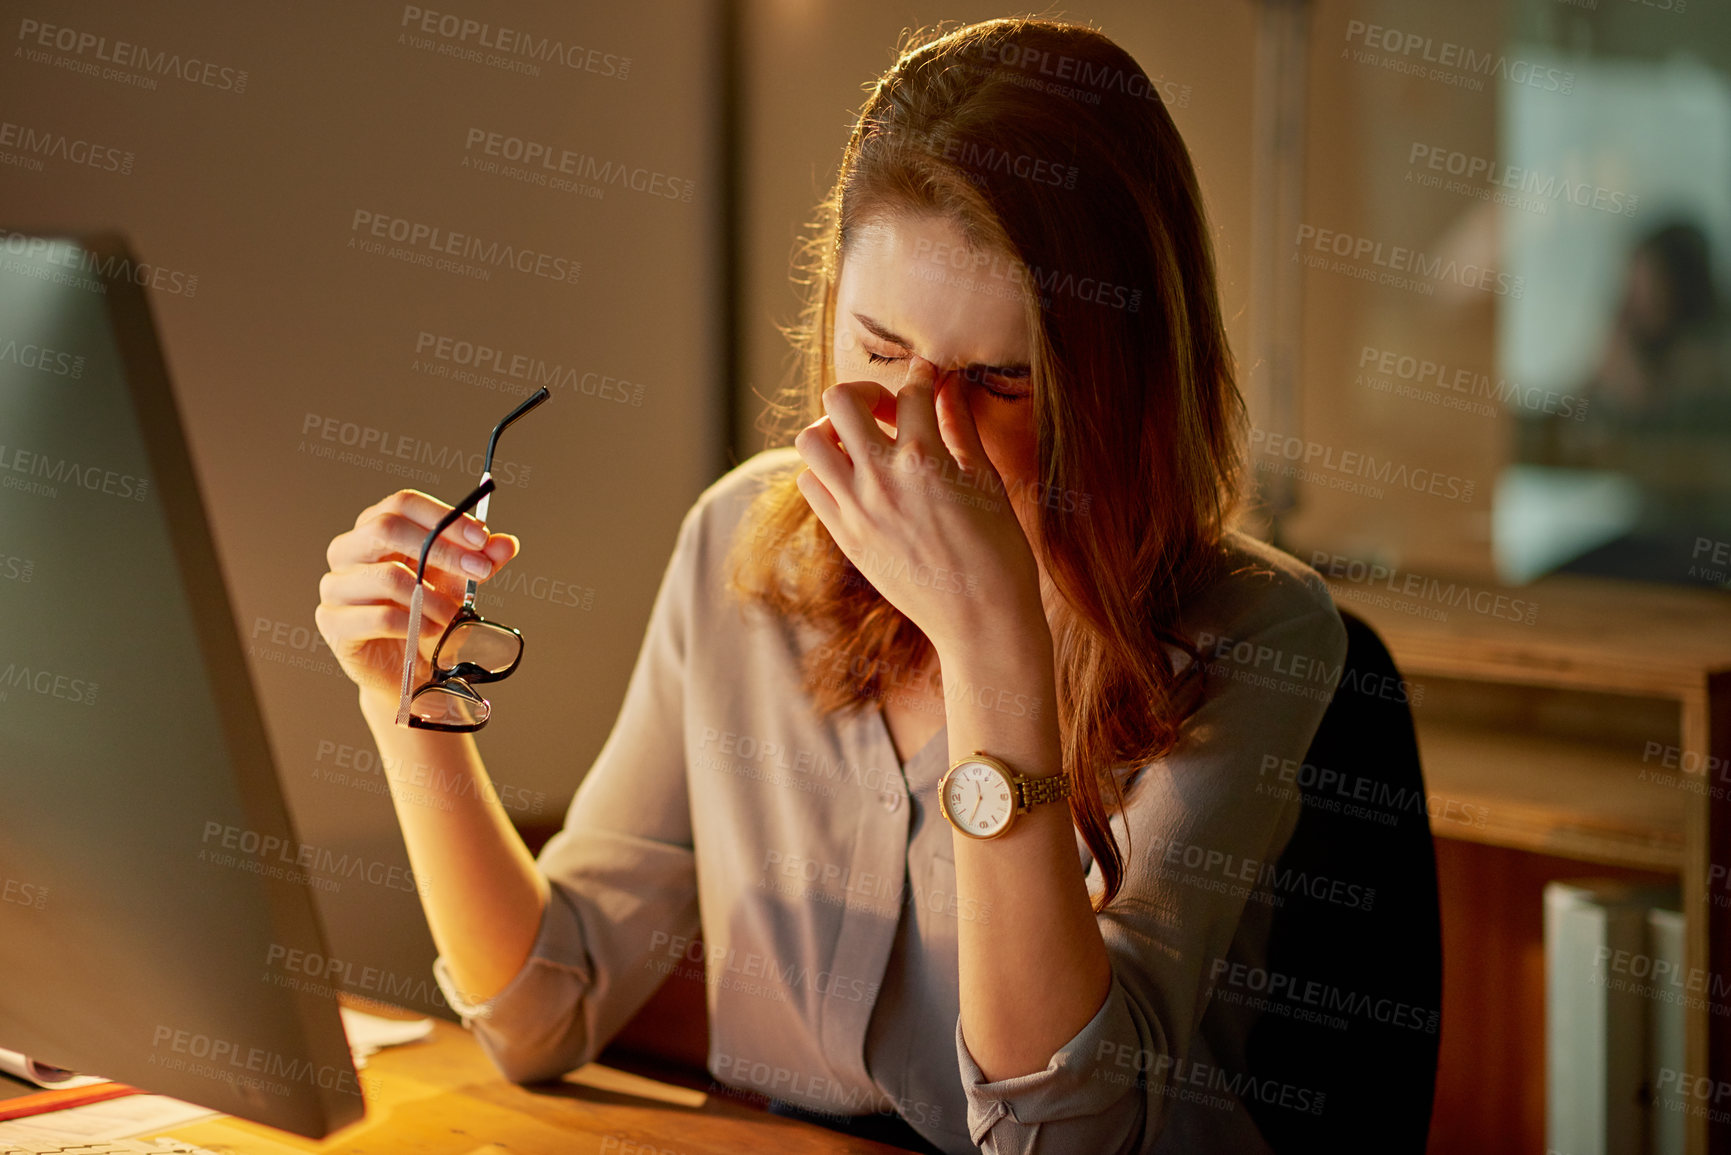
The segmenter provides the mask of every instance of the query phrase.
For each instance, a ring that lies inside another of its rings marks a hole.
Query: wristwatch
[[[1020,774],[1001,761],[979,750],[970,755],[956,760],[939,783],[939,805],[945,817],[954,829],[971,838],[988,839],[999,837],[1009,830],[1016,816],[1039,804],[1067,799],[1070,794],[1070,782],[1066,774],[1038,777]]]

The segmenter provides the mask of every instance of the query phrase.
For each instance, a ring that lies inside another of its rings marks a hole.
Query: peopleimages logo
[[[49,891],[47,887],[10,878],[4,878],[3,885],[0,885],[0,901],[38,910],[45,910]]]
[[[99,687],[98,683],[85,677],[64,673],[11,661],[0,667],[0,701],[4,701],[12,689],[54,698],[74,704],[90,706],[95,704]]]
[[[399,41],[415,48],[538,77],[541,64],[550,64],[623,81],[627,79],[633,59],[519,29],[496,25],[455,14],[405,4],[400,25],[405,31]]]
[[[1443,580],[1316,549],[1310,559],[1311,566],[1326,577],[1350,584],[1355,588],[1334,588],[1333,596],[1369,602],[1379,606],[1440,621],[1448,620],[1447,608],[1464,608],[1480,615],[1527,625],[1535,625],[1539,608],[1536,602],[1499,591],[1479,588],[1463,583]]]
[[[1409,151],[1407,181],[1507,204],[1524,209],[1546,212],[1551,202],[1560,201],[1616,215],[1634,216],[1639,206],[1639,197],[1602,186],[1451,149],[1414,140]],[[1443,175],[1462,179],[1443,184]],[[1483,182],[1483,188],[1473,182]]]
[[[657,198],[690,203],[697,187],[695,181],[668,175],[658,170],[606,160],[554,144],[472,126],[466,133],[464,167],[489,165],[490,160],[476,160],[473,154],[522,166],[514,175],[533,184],[548,184],[552,187],[571,187],[571,182],[560,183],[557,178],[567,177],[577,181],[590,182],[599,189],[611,185]]]
[[[97,74],[106,79],[126,79],[140,87],[155,89],[155,77],[169,77],[195,85],[240,94],[245,92],[249,72],[199,58],[108,37],[82,30],[26,18],[19,22],[19,53],[33,63],[72,63],[72,71]],[[75,59],[69,61],[49,57],[49,51],[58,51]],[[143,75],[128,77],[126,70]]]
[[[1436,284],[1445,282],[1518,300],[1524,295],[1524,277],[1503,273],[1494,268],[1344,232],[1321,228],[1307,223],[1300,226],[1294,241],[1294,260],[1313,267],[1391,286],[1432,295]]]
[[[1578,422],[1586,419],[1589,400],[1575,395],[1540,389],[1457,365],[1400,351],[1363,345],[1359,357],[1357,383],[1379,391],[1420,399],[1484,416],[1498,416],[1508,407],[1555,415]]]
[[[17,150],[20,160],[33,161],[54,160],[102,171],[130,175],[134,162],[134,155],[131,151],[54,131],[8,121],[0,121],[0,149]],[[37,163],[21,165],[39,172],[43,166]]]
[[[7,555],[4,551],[0,551],[0,579],[29,583],[34,576],[35,564],[33,559]]]
[[[82,377],[86,361],[85,355],[55,349],[33,342],[0,336],[0,363],[10,363],[46,374],[75,380]]]
[[[914,245],[915,262],[909,274],[931,281],[947,267],[966,276],[956,287],[973,292],[993,282],[1005,288],[1008,296],[1018,297],[1031,288],[1044,308],[1050,308],[1055,297],[1067,297],[1132,313],[1138,312],[1143,293],[1141,289],[1115,283],[1105,279],[1058,268],[1027,265],[1016,257],[920,238]]]
[[[1266,888],[1269,905],[1280,906],[1286,897],[1295,895],[1363,911],[1371,911],[1376,893],[1375,888],[1269,861],[1250,858],[1200,844],[1157,836],[1153,837],[1157,876],[1176,877],[1199,888],[1240,895],[1262,901],[1265,897],[1256,892]]]
[[[486,279],[488,270],[481,266],[501,267],[563,283],[576,284],[583,267],[579,261],[447,229],[443,227],[357,208],[352,215],[350,246],[372,253],[379,253],[414,264],[460,272],[484,274],[478,279]],[[382,244],[386,239],[400,247],[385,253]],[[464,266],[457,262],[476,262]]]
[[[1036,77],[1050,78],[1047,90],[1083,99],[1086,103],[1100,104],[1102,92],[1113,92],[1139,99],[1185,107],[1190,103],[1191,87],[1157,77],[1147,77],[1142,73],[1009,41],[996,45],[986,45],[977,50],[981,59],[995,62]]]
[[[297,451],[319,458],[328,459],[437,483],[440,476],[427,470],[456,470],[469,475],[479,475],[485,459],[481,450],[467,450],[333,416],[308,412],[303,417]],[[513,461],[495,459],[492,475],[501,485],[528,486],[532,467]],[[348,447],[349,453],[339,453],[338,447]]]
[[[342,878],[424,895],[428,892],[428,880],[415,876],[410,868],[331,849],[208,819],[204,824],[198,860],[217,866],[235,866],[253,873],[285,878],[324,890],[339,891]]]
[[[791,1100],[808,1110],[822,1111],[822,1106],[839,1106],[843,1115],[856,1116],[872,1108],[868,1092],[858,1087],[845,1087],[834,1079],[807,1070],[795,1070],[742,1056],[720,1052],[712,1060],[710,1069],[718,1080],[725,1080],[735,1088]],[[941,1105],[904,1098],[896,1100],[893,1112],[909,1122],[937,1126],[941,1121]]]
[[[361,992],[376,994],[399,1005],[422,1004],[449,1006],[437,985],[420,976],[407,976],[372,966],[364,965],[272,942],[266,950],[266,978],[274,984],[332,998],[340,990],[350,994]]]
[[[15,274],[70,284],[96,292],[106,292],[106,286],[98,279],[123,280],[170,295],[191,298],[197,293],[199,275],[112,255],[103,256],[66,241],[0,229],[0,256],[19,256],[53,265],[79,275],[75,278],[65,278],[38,265],[17,265],[0,260],[0,268]]]
[[[51,498],[59,496],[60,486],[98,492],[124,500],[143,502],[151,491],[149,479],[90,463],[84,463],[30,449],[0,443],[0,487],[31,493]]]
[[[153,1034],[150,1064],[169,1071],[182,1071],[241,1087],[262,1090],[284,1097],[291,1092],[290,1083],[302,1083],[347,1094],[361,1095],[354,1072],[290,1057],[241,1042],[159,1024]]]
[[[1321,980],[1311,979],[1224,958],[1215,958],[1209,979],[1216,984],[1216,997],[1220,997],[1222,986],[1280,1001],[1304,1005],[1325,1014],[1353,1017],[1428,1034],[1436,1034],[1440,1024],[1440,1011],[1410,1004],[1390,997],[1375,997]],[[1278,1008],[1275,1013],[1289,1013]]]
[[[1475,490],[1474,481],[1423,467],[1418,467],[1358,450],[1344,450],[1325,444],[1252,427],[1248,444],[1259,457],[1256,468],[1264,470],[1284,464],[1299,478],[1381,499],[1384,485],[1445,499],[1470,502]]]
[[[1486,78],[1495,77],[1505,82],[1566,95],[1573,93],[1575,78],[1572,72],[1429,36],[1353,19],[1346,23],[1345,42],[1364,46],[1360,49],[1343,47],[1341,54],[1359,63],[1367,63],[1472,90],[1483,91]]]
[[[487,384],[489,376],[503,378],[519,385],[518,393],[526,394],[541,386],[637,407],[644,403],[645,385],[611,375],[472,340],[420,330],[415,337],[413,370],[437,377],[449,377],[466,383]]]

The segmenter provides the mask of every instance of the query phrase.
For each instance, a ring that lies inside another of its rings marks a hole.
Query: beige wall
[[[1379,560],[1414,573],[1483,577],[1491,575],[1489,505],[1495,478],[1507,457],[1507,418],[1472,415],[1418,398],[1372,389],[1358,366],[1368,347],[1494,375],[1496,295],[1421,276],[1412,278],[1432,293],[1366,282],[1330,269],[1310,268],[1305,279],[1300,438],[1340,457],[1355,451],[1392,461],[1416,480],[1443,474],[1442,495],[1376,484],[1377,496],[1306,482],[1288,546],[1309,559],[1313,549]],[[1497,109],[1494,85],[1477,92],[1360,63],[1344,53],[1361,48],[1361,38],[1346,39],[1352,21],[1376,23],[1494,52],[1503,46],[1505,3],[1485,0],[1442,6],[1399,0],[1374,4],[1319,0],[1313,18],[1304,221],[1318,230],[1332,230],[1392,251],[1397,246],[1499,268],[1495,209],[1480,201],[1419,187],[1406,181],[1413,143],[1494,158]],[[1299,248],[1303,255],[1318,255],[1313,241]],[[1330,473],[1339,480],[1353,480],[1348,470]]]
[[[492,695],[497,716],[480,740],[490,770],[520,819],[554,821],[611,728],[680,516],[721,467],[723,434],[715,321],[717,184],[709,4],[464,6],[463,12],[584,49],[532,76],[439,53],[469,42],[402,27],[403,5],[9,4],[0,121],[130,153],[126,174],[57,160],[0,168],[0,225],[122,228],[143,261],[198,278],[195,293],[151,292],[227,574],[302,841],[401,865],[405,860],[382,776],[372,761],[352,688],[317,641],[312,616],[327,543],[371,503],[405,483],[454,502],[471,488],[489,429],[529,388],[509,376],[468,383],[419,370],[421,333],[487,345],[573,371],[505,441],[492,524],[523,539],[516,590],[482,600],[482,611],[525,632],[524,666]],[[485,281],[351,248],[356,211],[403,218],[582,264],[575,284],[494,266]],[[413,894],[354,883],[321,898],[338,954],[426,987],[431,949]],[[498,160],[468,145],[472,129],[543,143],[642,173],[643,191],[604,181],[600,198],[464,166],[465,160]],[[159,76],[154,90],[55,64],[104,67],[96,52],[42,48],[28,20],[217,64],[211,84]],[[441,461],[413,479],[383,471],[424,445]],[[378,430],[396,452],[339,458],[362,429]]]

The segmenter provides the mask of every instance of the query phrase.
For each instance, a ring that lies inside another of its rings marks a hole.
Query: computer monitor
[[[151,273],[117,237],[57,237],[0,229],[0,1046],[57,1066],[101,1076],[311,1137],[321,1137],[364,1114],[363,1099],[336,1004],[325,989],[308,989],[287,960],[327,955],[311,889],[330,878],[330,855],[299,841],[290,820],[144,289]]]

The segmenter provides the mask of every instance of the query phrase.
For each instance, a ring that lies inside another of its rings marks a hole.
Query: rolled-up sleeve
[[[1090,1022],[1056,1052],[1044,1070],[988,1083],[967,1048],[958,1015],[955,1040],[968,1104],[969,1137],[985,1151],[1052,1151],[1085,1149],[1058,1145],[1049,1134],[1076,1120],[1085,1121],[1090,1151],[1134,1150],[1131,1140],[1142,1119],[1136,1096],[1127,1094],[1135,1078],[1103,1078],[1099,1056],[1135,1051],[1138,1039],[1127,993],[1114,971],[1108,995]]]
[[[434,974],[448,1001],[504,1076],[519,1083],[554,1078],[592,1059],[653,993],[668,972],[654,966],[653,952],[667,958],[666,944],[695,936],[699,923],[694,850],[685,770],[684,677],[686,648],[701,577],[698,557],[705,502],[701,498],[686,515],[658,591],[620,712],[602,750],[576,791],[561,831],[548,842],[536,862],[550,884],[550,896],[534,946],[520,971],[492,999],[472,1000],[454,986],[444,958],[434,961]]]
[[[1237,610],[1188,622],[1208,665],[1203,699],[1182,725],[1179,743],[1168,756],[1138,769],[1128,793],[1128,809],[1112,820],[1126,862],[1122,890],[1098,920],[1113,972],[1109,992],[1094,1017],[1037,1072],[987,1083],[969,1052],[958,1015],[955,1037],[972,1141],[994,1155],[1152,1153],[1173,1110],[1243,1112],[1235,1097],[1220,1094],[1211,1051],[1197,1036],[1213,988],[1212,962],[1228,954],[1251,898],[1277,903],[1273,865],[1290,836],[1299,804],[1297,791],[1265,789],[1268,760],[1301,760],[1327,708],[1346,652],[1346,632],[1320,577],[1290,558],[1252,580],[1263,584],[1259,596],[1239,600]],[[1253,1125],[1243,1117],[1217,1128],[1220,1134]],[[1099,892],[1098,872],[1089,867],[1090,892]]]

